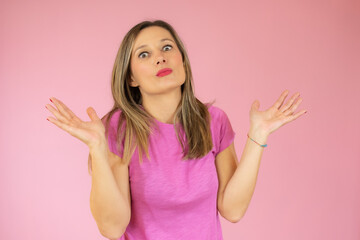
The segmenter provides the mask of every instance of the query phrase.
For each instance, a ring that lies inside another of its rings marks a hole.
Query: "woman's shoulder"
[[[109,125],[112,127],[116,127],[118,125],[120,116],[122,112],[123,111],[120,108],[112,110],[105,115],[102,119],[102,121],[105,125],[105,123],[110,116]]]
[[[226,114],[223,109],[219,107],[214,105],[210,105],[209,107],[208,105],[208,109],[209,113],[213,120],[214,118],[217,119],[218,119],[224,115],[226,115]]]

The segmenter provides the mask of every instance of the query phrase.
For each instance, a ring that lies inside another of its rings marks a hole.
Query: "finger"
[[[293,114],[299,105],[302,101],[304,99],[300,98],[298,99],[297,99],[296,103],[291,106],[290,108],[283,112],[285,115]]]
[[[74,120],[83,121],[75,115],[67,106],[60,101],[60,102],[62,105],[65,111],[66,109],[67,113],[71,116],[71,119],[76,119]]]
[[[52,100],[55,105],[59,110],[60,113],[64,115],[67,119],[72,120],[70,119],[75,119],[79,120],[73,112],[61,101],[53,97],[49,98]]]
[[[90,107],[86,109],[87,113],[89,116],[91,120],[96,121],[101,120],[98,116],[95,110],[91,107]]]
[[[294,94],[286,104],[279,109],[279,111],[283,112],[289,109],[289,107],[291,107],[296,98],[301,94],[299,93],[295,93],[297,94]]]
[[[69,124],[69,120],[67,119],[55,109],[52,105],[48,104],[45,105],[48,110],[53,113],[54,116],[59,120],[64,123]]]
[[[301,110],[303,111],[300,111],[297,113],[293,115],[288,116],[290,117],[289,123],[290,122],[298,118],[307,112],[306,110]]]
[[[63,123],[59,121],[52,117],[48,117],[47,119],[54,124],[60,128],[64,130],[70,134],[70,135],[75,136],[71,133],[74,132],[74,128],[70,126],[65,123]]]
[[[279,109],[280,107],[283,103],[285,99],[288,94],[288,90],[285,90],[280,96],[274,104],[273,107],[276,107],[274,108]]]

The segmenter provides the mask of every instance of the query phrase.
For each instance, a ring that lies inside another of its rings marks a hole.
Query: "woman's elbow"
[[[120,227],[110,227],[112,228],[101,229],[99,228],[101,235],[111,240],[117,240],[122,237],[122,236],[125,232],[126,229],[124,229]]]

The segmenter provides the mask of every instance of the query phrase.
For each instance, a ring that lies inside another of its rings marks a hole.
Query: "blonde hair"
[[[123,155],[122,162],[129,164],[136,147],[138,147],[139,157],[141,163],[144,152],[149,159],[148,144],[148,139],[151,132],[151,126],[156,125],[154,119],[141,107],[142,97],[138,87],[130,87],[131,76],[130,61],[134,42],[137,36],[142,29],[152,26],[158,26],[168,30],[174,39],[182,55],[183,62],[185,73],[185,81],[181,88],[181,100],[175,112],[174,122],[177,138],[181,145],[183,152],[183,160],[187,160],[200,158],[206,155],[213,148],[212,137],[210,127],[210,116],[208,109],[214,102],[204,104],[194,96],[192,81],[192,74],[189,60],[184,45],[176,32],[171,25],[164,21],[160,20],[154,21],[144,21],[139,23],[129,30],[122,41],[117,54],[113,68],[112,74],[111,87],[114,104],[112,108],[101,120],[105,120],[106,137],[108,138],[109,123],[112,116],[116,111],[121,110],[117,128],[116,141],[116,149],[120,149],[119,145],[124,139]],[[187,141],[179,136],[180,131],[184,131]],[[91,168],[91,162],[89,157],[89,173]],[[122,131],[125,121],[126,123],[125,131]]]

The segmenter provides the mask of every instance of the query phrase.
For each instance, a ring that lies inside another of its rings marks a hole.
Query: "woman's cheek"
[[[181,63],[182,65],[182,57],[180,52],[178,53],[176,58],[178,63],[180,64]]]
[[[140,75],[139,77],[141,78],[143,77],[147,77],[153,75],[152,72],[151,68],[149,66],[142,64],[140,64],[139,66],[138,64],[137,71]]]

